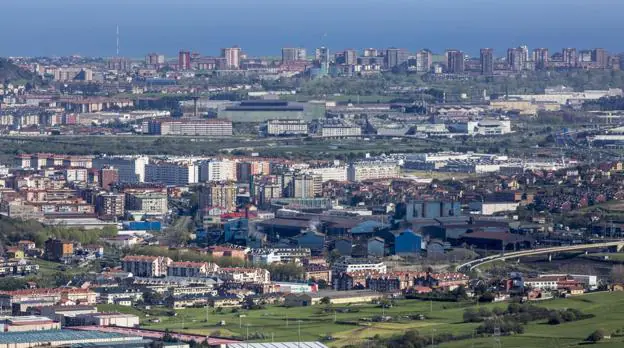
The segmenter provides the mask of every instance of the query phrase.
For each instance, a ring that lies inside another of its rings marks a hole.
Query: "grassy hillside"
[[[451,333],[457,335],[470,335],[480,324],[463,322],[463,313],[469,303],[447,303],[412,300],[402,300],[384,312],[394,317],[395,321],[370,323],[361,319],[383,314],[378,306],[370,304],[338,305],[335,319],[332,311],[323,311],[323,306],[289,308],[270,306],[262,310],[248,311],[242,310],[233,312],[228,309],[218,312],[211,308],[208,313],[202,308],[176,310],[177,316],[169,316],[163,313],[150,313],[150,318],[140,313],[142,326],[147,328],[189,332],[199,334],[246,336],[248,324],[250,337],[255,341],[270,341],[272,335],[276,341],[296,341],[299,337],[299,323],[302,340],[317,340],[330,334],[335,339],[326,343],[333,347],[341,347],[353,344],[365,344],[367,339],[376,335],[383,337],[398,336],[413,328],[424,335]],[[566,299],[558,299],[537,303],[538,306],[552,309],[575,308],[587,314],[593,314],[593,318],[549,326],[543,319],[527,324],[525,333],[500,338],[503,347],[532,348],[578,346],[595,329],[602,328],[611,333],[624,330],[624,298],[621,293],[597,293]],[[440,347],[454,348],[465,347],[491,347],[494,339],[490,336],[440,344]],[[595,345],[601,347],[624,347],[624,338],[616,334],[608,341]],[[427,320],[411,320],[406,317],[418,313],[426,315]],[[487,308],[506,307],[505,303],[482,305]],[[159,324],[149,321],[159,317]],[[117,306],[112,306],[107,310],[116,310]]]

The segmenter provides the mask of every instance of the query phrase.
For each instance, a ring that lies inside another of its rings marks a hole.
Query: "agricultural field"
[[[220,310],[199,308],[179,310],[174,311],[163,309],[141,311],[136,309],[105,305],[102,310],[119,310],[140,315],[142,326],[147,328],[187,332],[207,335],[232,336],[244,339],[248,336],[251,341],[270,341],[323,340],[332,347],[338,347],[365,342],[374,336],[387,337],[400,335],[409,330],[416,330],[424,336],[448,333],[470,337],[480,323],[463,323],[463,311],[475,303],[432,302],[415,300],[399,300],[392,308],[382,309],[379,305],[369,304],[338,305],[331,308],[319,305],[313,307],[291,308],[270,305],[265,309],[249,311],[225,309]],[[531,322],[526,327],[525,334],[499,337],[503,347],[565,347],[578,345],[595,329],[601,328],[610,333],[624,328],[624,297],[622,293],[594,293],[568,299],[558,299],[541,302],[536,305],[552,309],[576,308],[587,314],[594,314],[592,318],[550,326],[542,321]],[[491,347],[494,341],[491,336],[440,344],[440,347]],[[624,346],[624,337],[615,336],[597,345],[607,347]],[[382,315],[392,316],[392,322],[371,322],[371,318]],[[507,303],[481,305],[490,309],[497,307],[506,308]],[[415,320],[408,317],[418,314],[424,315],[426,320]]]

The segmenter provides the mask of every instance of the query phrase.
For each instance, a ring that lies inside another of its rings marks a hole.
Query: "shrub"
[[[590,334],[586,340],[587,341],[595,343],[600,341],[604,339],[605,337],[605,333],[604,329],[598,329],[596,330]]]

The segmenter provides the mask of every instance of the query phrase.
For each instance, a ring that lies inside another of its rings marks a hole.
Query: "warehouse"
[[[231,120],[233,122],[265,122],[272,119],[287,120],[291,120],[296,119],[301,120],[312,119],[311,115],[307,114],[305,108],[305,104],[288,102],[279,100],[251,100],[249,101],[243,101],[238,104],[226,107],[219,112],[219,118]]]

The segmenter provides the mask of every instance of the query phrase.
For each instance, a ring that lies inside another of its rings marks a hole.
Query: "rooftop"
[[[37,342],[75,341],[96,339],[119,338],[123,337],[122,335],[115,333],[106,333],[94,331],[77,331],[60,329],[62,330],[50,330],[27,332],[3,332],[0,336],[0,344],[8,344],[15,345],[20,343]]]

